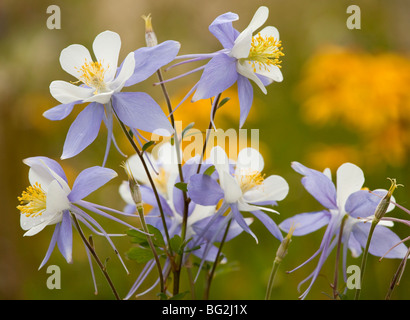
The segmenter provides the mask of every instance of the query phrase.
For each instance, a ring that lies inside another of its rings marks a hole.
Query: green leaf
[[[215,170],[215,166],[213,165],[209,167],[205,170],[204,174],[209,175],[209,176],[212,175]]]
[[[185,253],[191,252],[197,250],[201,248],[201,246],[199,245],[196,246],[192,248],[188,248],[190,249],[185,250]]]
[[[139,263],[145,263],[154,258],[153,254],[151,250],[140,247],[132,247],[126,252],[126,256],[131,260],[133,260]]]
[[[181,182],[179,182],[175,184],[175,188],[176,187],[181,190],[187,192],[187,183]]]
[[[183,130],[181,134],[182,138],[183,138],[188,131],[194,126],[195,122],[191,122],[193,123],[188,124]]]
[[[179,235],[175,235],[174,237],[170,239],[170,245],[172,250],[180,254],[182,253],[181,248],[182,243],[182,239]]]
[[[230,99],[231,98],[227,97],[223,99],[218,105],[217,109],[221,108],[223,105],[227,103]]]
[[[168,299],[171,300],[181,300],[191,291],[184,291],[186,292],[182,292],[175,295]]]
[[[166,247],[165,242],[163,238],[163,236],[160,230],[156,228],[151,225],[148,225],[148,229],[150,234],[154,234],[151,237],[153,244],[158,247]]]
[[[164,293],[161,292],[156,294],[160,299],[161,300],[168,300],[168,296]]]
[[[127,231],[127,235],[131,237],[131,242],[133,243],[140,244],[142,245],[147,243],[147,236],[143,233],[133,229],[131,229]]]
[[[146,143],[145,143],[142,148],[142,152],[146,151],[148,148],[155,144],[155,143],[154,141],[150,141]]]
[[[143,233],[133,229],[131,229],[127,231],[127,235],[131,237],[131,242],[134,243],[139,244],[142,246],[147,246],[148,244],[147,235]],[[165,242],[162,235],[161,231],[151,225],[147,225],[149,233],[150,234],[152,234],[151,238],[154,245],[154,246],[161,247],[165,247]]]

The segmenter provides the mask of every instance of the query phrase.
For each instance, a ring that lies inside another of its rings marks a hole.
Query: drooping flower
[[[103,235],[118,255],[118,253],[110,237],[115,235],[108,234],[96,220],[82,209],[85,209],[134,229],[140,230],[103,211],[109,211],[128,216],[128,214],[83,200],[87,196],[117,176],[116,172],[110,169],[96,166],[83,170],[77,177],[72,188],[69,187],[66,176],[61,166],[55,161],[46,157],[32,157],[24,160],[25,164],[29,166],[29,177],[30,185],[18,199],[21,203],[16,207],[21,211],[20,222],[22,229],[26,231],[24,236],[32,236],[38,233],[48,226],[55,225],[54,232],[46,255],[39,268],[46,264],[54,248],[57,244],[60,251],[68,263],[72,263],[72,225],[76,225],[73,220],[73,216],[97,235]]]
[[[308,287],[300,297],[305,298],[309,292],[318,276],[321,269],[327,258],[337,244],[343,219],[345,219],[342,233],[344,277],[346,281],[346,266],[347,248],[351,251],[353,256],[358,257],[365,246],[370,227],[369,221],[374,214],[377,206],[388,190],[377,189],[371,192],[362,188],[365,180],[363,172],[358,166],[350,163],[345,163],[338,168],[336,175],[336,187],[332,180],[330,169],[323,172],[308,168],[297,162],[293,162],[292,167],[295,171],[303,175],[302,182],[305,188],[325,209],[320,211],[298,214],[283,221],[278,227],[287,232],[293,224],[295,228],[293,236],[301,236],[311,233],[327,225],[320,248],[306,261],[294,270],[298,269],[319,256],[318,264],[314,270],[301,284],[309,280],[311,281]],[[399,241],[399,237],[387,227],[392,225],[380,223],[375,229],[369,251],[372,255],[382,256],[395,244]],[[385,257],[392,258],[402,258],[408,249],[402,244],[391,251]],[[393,209],[395,205],[389,205],[388,212]]]
[[[228,158],[225,152],[221,147],[217,146],[212,149],[209,161],[215,166],[216,172],[215,178],[205,174],[196,174],[191,177],[188,186],[188,195],[195,203],[206,206],[215,205],[222,199],[221,208],[230,209],[232,213],[232,219],[238,223],[244,230],[249,233],[257,240],[257,238],[244,221],[241,211],[249,212],[259,219],[274,236],[281,241],[283,237],[277,225],[264,211],[279,213],[276,211],[263,205],[276,205],[276,202],[284,199],[288,193],[289,187],[286,181],[281,177],[277,175],[271,175],[265,179],[261,172],[264,166],[263,158],[257,150],[252,148],[247,148],[243,149],[239,152],[237,161],[234,165]]]
[[[203,70],[202,76],[181,103],[195,91],[192,101],[215,97],[236,83],[238,87],[238,95],[240,103],[240,128],[244,124],[251,107],[253,99],[253,88],[249,79],[256,83],[263,93],[267,94],[266,86],[274,81],[281,82],[283,78],[280,68],[280,60],[283,55],[281,43],[278,30],[272,26],[268,26],[256,32],[267,20],[269,12],[268,7],[262,6],[257,10],[248,26],[240,33],[232,27],[232,22],[239,19],[237,14],[229,12],[218,16],[209,27],[209,31],[222,43],[223,49],[211,54],[192,54],[179,56],[175,59],[191,59],[185,62],[191,62],[212,58],[207,64],[190,72]]]
[[[62,104],[46,111],[43,115],[50,120],[62,120],[70,114],[76,104],[85,103],[90,103],[77,117],[70,128],[65,141],[62,159],[70,158],[78,154],[94,141],[103,120],[108,130],[106,153],[104,159],[104,165],[112,139],[113,113],[126,125],[130,127],[137,134],[136,129],[167,136],[171,135],[173,131],[172,127],[160,107],[146,92],[121,92],[122,89],[145,80],[161,67],[173,60],[179,50],[180,44],[174,41],[166,41],[154,47],[144,47],[128,54],[119,68],[118,61],[121,44],[120,36],[116,33],[111,31],[105,31],[97,35],[93,43],[93,49],[96,60],[93,60],[87,48],[78,44],[73,44],[62,50],[60,57],[61,68],[76,78],[77,82],[53,81],[50,85],[51,95]]]

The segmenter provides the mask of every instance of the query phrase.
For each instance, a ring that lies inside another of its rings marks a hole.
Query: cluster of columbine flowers
[[[209,290],[216,266],[226,260],[221,251],[224,244],[244,231],[259,241],[250,226],[254,218],[258,219],[280,243],[275,263],[281,261],[286,253],[292,235],[303,235],[328,225],[319,249],[308,261],[319,255],[319,263],[307,280],[312,280],[302,297],[306,296],[317,277],[325,260],[338,243],[344,244],[343,258],[348,248],[357,256],[366,245],[369,224],[365,223],[374,213],[378,204],[388,191],[376,190],[371,193],[361,189],[365,180],[362,171],[353,164],[342,164],[337,173],[337,189],[332,182],[330,172],[321,173],[295,162],[292,167],[305,178],[301,179],[305,187],[326,209],[318,212],[300,214],[285,220],[278,226],[271,217],[278,214],[274,207],[288,195],[289,187],[285,179],[278,175],[264,176],[264,159],[257,149],[247,148],[240,151],[236,160],[229,159],[224,149],[218,146],[212,148],[209,158],[204,159],[204,152],[182,162],[181,138],[184,134],[176,131],[173,113],[191,94],[193,100],[212,99],[209,129],[213,127],[217,109],[222,106],[221,94],[236,83],[240,107],[240,127],[244,125],[253,101],[253,82],[266,94],[266,85],[283,80],[280,69],[282,50],[278,30],[271,26],[260,29],[268,18],[268,8],[259,7],[246,29],[239,33],[231,24],[240,17],[231,12],[220,15],[209,25],[209,30],[219,41],[223,48],[215,53],[179,55],[180,43],[170,40],[158,44],[149,16],[144,18],[146,23],[146,46],[128,54],[118,67],[121,39],[117,33],[106,31],[99,34],[93,42],[94,60],[85,46],[74,44],[64,49],[60,56],[61,67],[78,81],[53,81],[50,85],[51,94],[60,104],[44,113],[45,118],[56,121],[65,119],[77,105],[86,104],[69,128],[64,145],[61,160],[76,156],[97,138],[102,121],[107,129],[106,149],[101,165],[88,168],[80,172],[71,189],[60,163],[46,157],[33,157],[23,160],[29,167],[30,186],[20,196],[21,227],[26,231],[25,236],[35,235],[48,225],[55,225],[55,230],[45,257],[39,268],[46,264],[56,244],[67,261],[72,262],[73,227],[81,236],[90,258],[96,260],[117,298],[119,297],[90,240],[85,238],[81,224],[97,235],[104,236],[128,271],[111,238],[118,235],[106,232],[95,218],[87,212],[112,220],[129,228],[128,234],[137,246],[130,249],[126,256],[146,264],[125,298],[133,297],[152,271],[156,268],[158,276],[147,292],[160,285],[160,296],[164,298],[180,294],[179,281],[181,271],[193,255],[200,260],[197,276],[202,271],[207,272],[208,281],[203,297],[209,298]],[[122,164],[129,180],[120,183],[119,192],[126,205],[121,211],[90,202],[83,199],[118,175],[114,170],[105,167],[112,143],[119,150],[113,132],[113,124],[116,119],[135,152]],[[394,233],[385,227],[377,225],[369,252],[374,255],[396,258],[404,257],[407,250]],[[176,107],[171,105],[165,83],[201,70],[202,76]],[[147,79],[156,73],[167,102],[168,116],[158,103],[145,92],[122,92],[123,88],[132,86]],[[176,60],[183,60],[170,67],[210,59],[205,65],[172,79],[164,80],[161,71],[162,67]],[[166,137],[172,137],[171,142],[165,140],[151,154],[147,149],[154,144],[143,136],[140,131],[148,132]],[[121,217],[134,218],[136,223],[125,223]],[[167,286],[170,274],[173,278],[172,292]],[[212,268],[203,268],[205,263],[210,263]],[[145,204],[151,205],[148,214]]]

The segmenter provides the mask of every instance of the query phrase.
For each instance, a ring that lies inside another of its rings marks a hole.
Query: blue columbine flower
[[[85,209],[139,231],[141,231],[104,211],[110,211],[123,215],[137,217],[133,215],[128,215],[122,212],[89,202],[83,199],[115,177],[117,173],[110,169],[97,166],[85,169],[78,175],[71,190],[68,184],[66,176],[61,166],[55,161],[46,157],[32,157],[24,160],[25,164],[29,166],[29,180],[31,185],[18,198],[20,205],[16,207],[21,211],[20,222],[22,229],[26,231],[24,236],[33,236],[49,225],[55,225],[54,232],[46,255],[39,268],[46,264],[54,248],[57,244],[60,251],[68,263],[72,263],[72,247],[73,243],[72,234],[72,215],[96,234],[105,236],[105,237],[118,255],[118,251],[109,237],[116,235],[108,234],[96,220],[82,209]],[[120,255],[118,256],[125,267]]]
[[[210,206],[203,206],[190,201],[188,209],[188,216],[186,230],[187,250],[201,259],[201,266],[204,261],[215,261],[218,249],[213,243],[222,241],[224,228],[226,225],[226,220],[216,208],[216,205]],[[182,191],[174,185],[180,181],[179,176],[171,168],[176,166],[164,166],[166,160],[165,155],[172,157],[170,153],[175,153],[175,147],[167,143],[159,149],[161,157],[152,162],[153,168],[167,170],[163,168],[170,170],[161,173],[162,177],[168,178],[159,182],[159,197],[165,217],[168,233],[170,238],[181,234],[181,228],[183,221],[185,202]],[[130,160],[125,166],[131,173],[133,177],[143,184],[139,186],[142,202],[153,206],[149,213],[145,216],[146,222],[161,231],[165,240],[165,231],[156,199],[152,188],[145,182],[146,176],[140,169],[139,158],[135,158]],[[142,272],[128,293],[126,299],[130,298],[140,286],[155,265],[154,259],[147,263]],[[128,183],[122,183],[119,189],[120,194],[127,204],[125,209],[129,212],[135,212],[136,207],[131,194]],[[187,161],[182,167],[182,172],[185,179],[189,180],[197,171],[199,160],[199,155]],[[225,241],[229,241],[239,235],[243,230],[239,224],[234,221],[230,226],[227,236]],[[171,269],[168,259],[164,265],[163,271],[165,275]],[[209,168],[210,164],[203,164],[200,171],[202,173]],[[243,220],[247,225],[251,224],[252,219],[247,219]],[[142,295],[154,287],[149,287],[151,288],[139,295]],[[186,260],[188,255],[186,253],[183,258]],[[156,281],[153,286],[157,285]]]
[[[214,20],[209,27],[209,31],[216,37],[223,46],[222,50],[209,54],[192,54],[179,56],[175,59],[190,59],[182,63],[202,60],[212,58],[206,65],[189,72],[190,73],[203,70],[202,77],[183,100],[184,100],[195,91],[192,101],[214,97],[230,87],[236,82],[238,86],[238,95],[240,103],[240,128],[244,124],[252,104],[253,98],[253,88],[249,79],[256,83],[263,93],[267,93],[265,86],[275,81],[280,82],[284,79],[280,70],[280,59],[283,54],[278,30],[272,26],[268,26],[255,33],[266,21],[269,13],[268,7],[261,6],[256,12],[248,26],[240,33],[232,27],[232,22],[239,19],[237,14],[229,12],[221,15]]]
[[[237,162],[233,164],[228,158],[225,152],[221,147],[217,146],[212,149],[209,161],[215,166],[216,171],[213,177],[207,174],[195,174],[190,178],[188,186],[188,195],[195,203],[206,206],[215,205],[223,200],[220,209],[222,213],[230,209],[228,216],[238,223],[244,230],[249,233],[258,241],[257,238],[244,220],[241,211],[249,212],[259,219],[274,236],[281,241],[283,237],[277,225],[264,211],[278,213],[277,211],[262,205],[276,205],[276,202],[284,199],[288,193],[289,187],[286,181],[281,177],[277,175],[271,175],[265,179],[261,172],[264,166],[263,158],[257,150],[252,148],[245,148],[239,152]]]
[[[53,81],[50,85],[50,92],[61,104],[47,111],[42,115],[51,120],[62,120],[70,114],[76,104],[89,103],[73,122],[68,132],[63,150],[62,159],[70,158],[78,154],[94,141],[97,136],[102,120],[108,128],[107,146],[103,164],[105,164],[112,139],[113,111],[123,123],[133,129],[137,135],[136,129],[167,136],[173,133],[172,127],[158,104],[147,94],[143,92],[121,92],[122,89],[145,80],[161,67],[172,61],[179,51],[180,45],[177,41],[166,41],[154,47],[144,47],[128,54],[119,68],[117,67],[121,42],[119,35],[111,31],[106,31],[98,34],[93,43],[93,49],[96,60],[93,60],[87,48],[78,44],[73,44],[62,50],[60,57],[60,63],[63,69],[77,79],[75,83],[63,81]],[[77,87],[76,83],[83,83]]]
[[[343,252],[343,267],[345,279],[347,249],[349,248],[353,256],[359,256],[366,244],[370,226],[369,219],[371,220],[377,206],[387,191],[380,189],[370,192],[362,188],[365,180],[363,171],[354,164],[346,163],[340,166],[337,171],[337,186],[332,181],[330,170],[326,169],[323,173],[306,167],[297,162],[293,162],[292,167],[295,171],[303,175],[302,183],[306,189],[325,209],[320,211],[298,214],[282,222],[279,226],[282,230],[287,231],[294,225],[295,229],[292,235],[297,236],[305,235],[327,226],[323,239],[318,250],[306,261],[294,270],[303,266],[317,256],[319,256],[318,264],[314,270],[301,284],[311,279],[308,287],[300,297],[305,298],[309,292],[327,258],[337,244],[342,220],[346,218],[342,234]],[[380,222],[375,229],[369,251],[372,255],[382,256],[395,244],[400,240],[398,236]],[[408,249],[402,244],[390,251],[385,257],[392,258],[402,258]],[[393,209],[395,205],[389,205],[388,212]],[[384,224],[390,226],[392,224]]]

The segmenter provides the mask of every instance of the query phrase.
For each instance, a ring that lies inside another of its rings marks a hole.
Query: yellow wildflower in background
[[[372,160],[400,166],[406,160],[410,146],[409,136],[410,132],[410,58],[394,53],[382,53],[372,54],[367,52],[338,47],[323,48],[307,62],[298,91],[303,115],[306,122],[312,125],[318,125],[341,124],[357,134],[360,142],[360,151],[366,153],[366,157],[375,156]]]

